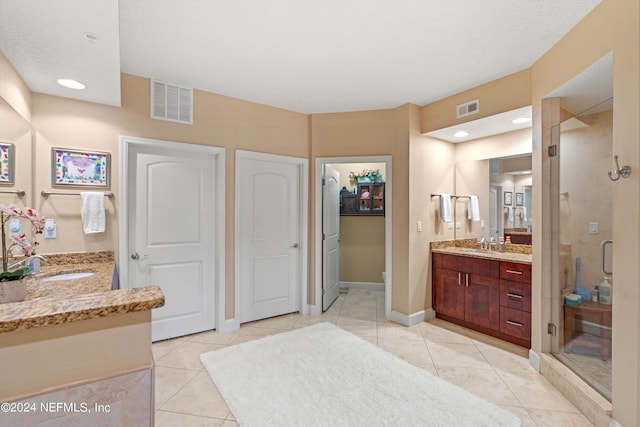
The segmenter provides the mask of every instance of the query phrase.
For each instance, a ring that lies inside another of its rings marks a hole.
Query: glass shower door
[[[611,400],[611,318],[612,308],[610,296],[611,285],[615,286],[611,265],[611,250],[613,207],[612,199],[613,183],[606,174],[611,168],[613,155],[612,130],[612,101],[608,100],[560,124],[553,129],[552,136],[557,143],[557,155],[551,159],[552,201],[552,252],[553,297],[552,318],[557,328],[556,336],[552,338],[552,354],[605,397]]]

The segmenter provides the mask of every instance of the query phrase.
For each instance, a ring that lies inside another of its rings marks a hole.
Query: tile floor
[[[543,377],[528,365],[527,350],[437,319],[408,328],[385,320],[383,292],[349,288],[348,294],[341,294],[327,312],[320,316],[304,316],[293,314],[245,324],[237,332],[222,334],[212,331],[155,343],[152,347],[156,364],[156,426],[238,426],[234,418],[199,359],[199,354],[242,342],[324,321],[331,322],[426,370],[512,411],[521,418],[523,426],[554,427],[558,426],[593,427],[591,423]]]

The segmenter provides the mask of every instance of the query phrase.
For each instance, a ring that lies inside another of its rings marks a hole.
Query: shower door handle
[[[612,272],[606,271],[605,267],[606,251],[606,246],[613,243],[613,241],[611,240],[603,240],[601,243],[601,272],[606,275],[611,275],[614,273]]]

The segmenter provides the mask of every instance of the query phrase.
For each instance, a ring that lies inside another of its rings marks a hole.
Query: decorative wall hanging
[[[524,204],[524,193],[521,193],[517,192],[516,195],[516,206],[523,206]]]
[[[15,158],[14,145],[10,143],[0,143],[0,184],[14,184],[14,166]]]
[[[52,148],[52,185],[64,185],[85,186],[108,187],[110,178],[110,153],[82,151],[58,148]]]
[[[512,199],[513,193],[511,192],[504,192],[504,205],[507,206],[512,206],[513,202]]]

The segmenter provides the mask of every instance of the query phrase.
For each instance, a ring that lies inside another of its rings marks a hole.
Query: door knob
[[[299,248],[299,244],[298,243],[294,243],[292,246],[292,248]]]
[[[136,260],[140,260],[148,258],[148,255],[140,255],[139,253],[135,252],[131,254],[131,259]]]

